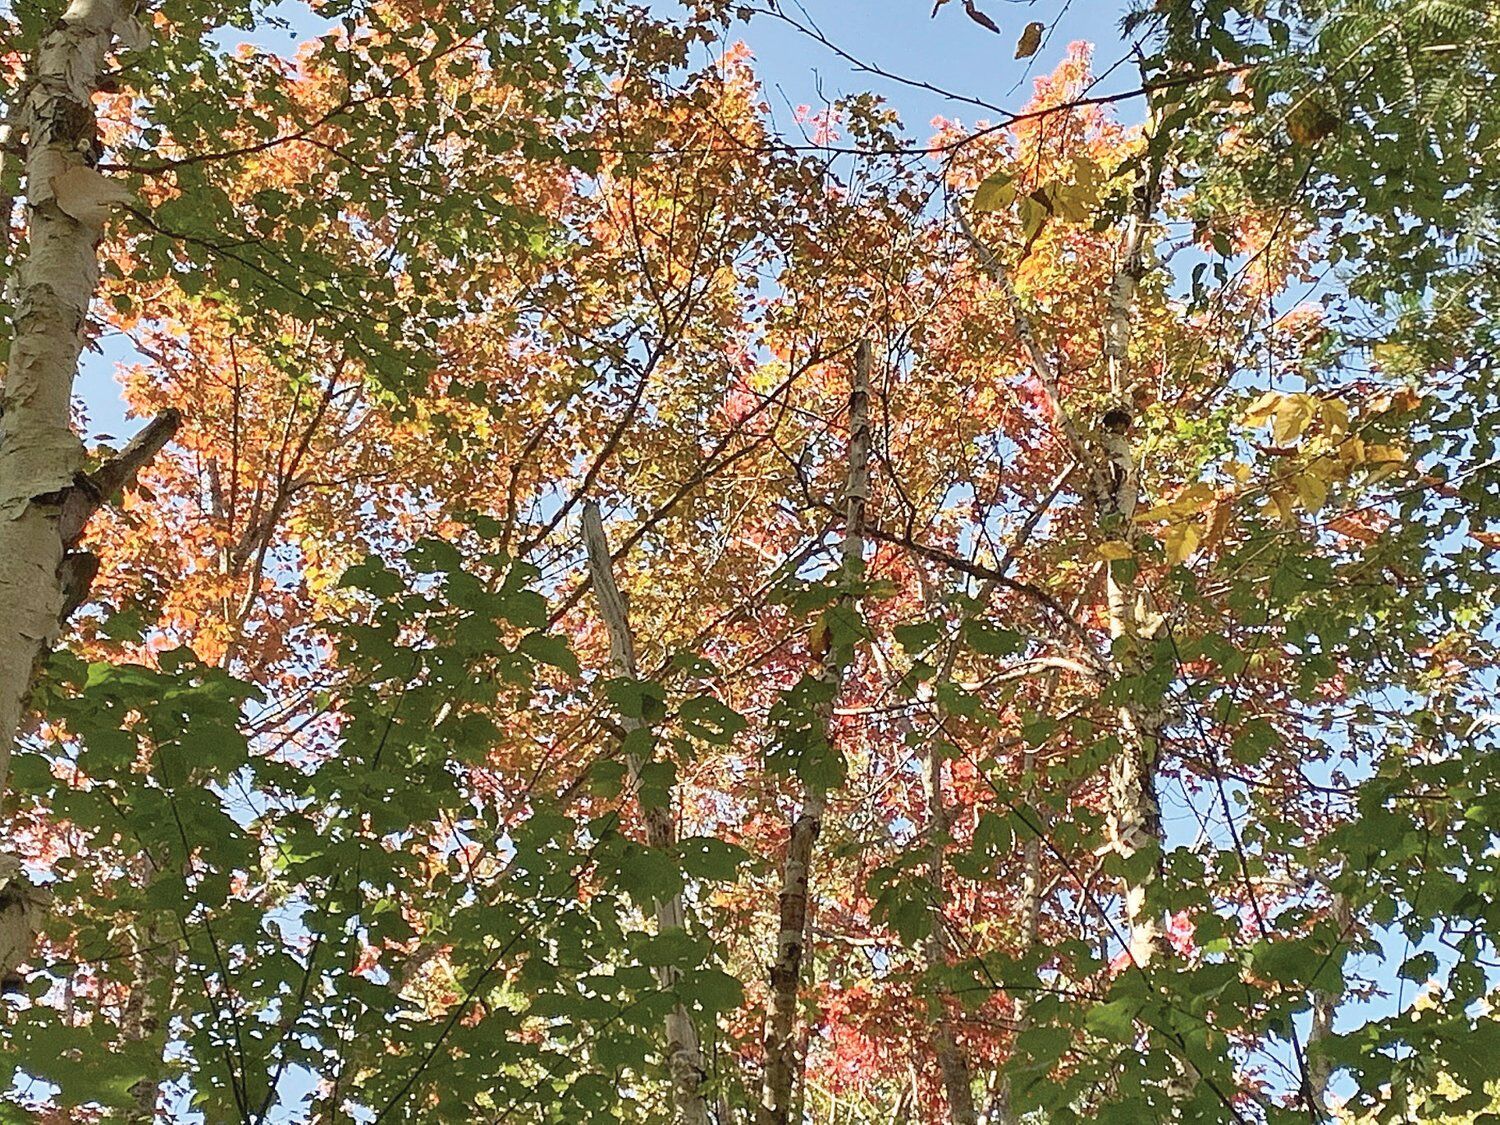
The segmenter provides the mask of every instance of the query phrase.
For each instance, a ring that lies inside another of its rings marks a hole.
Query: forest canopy
[[[3,7],[0,449],[0,1120],[20,1122],[597,1122],[749,1125],[1500,1122],[1500,108],[1500,7],[1481,0],[1160,0],[1153,4],[982,1],[798,2],[21,0]],[[815,97],[796,105],[782,84],[816,69]]]

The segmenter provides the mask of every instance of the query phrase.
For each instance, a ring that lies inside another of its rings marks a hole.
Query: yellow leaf
[[[1422,366],[1420,356],[1405,345],[1399,343],[1385,342],[1374,345],[1371,350],[1372,358],[1379,369],[1386,374],[1401,374],[1419,371]]]
[[[1328,484],[1313,473],[1305,472],[1299,474],[1294,478],[1293,483],[1299,498],[1306,509],[1311,512],[1317,512],[1326,501],[1328,493]]]
[[[1320,400],[1318,410],[1319,419],[1330,432],[1340,434],[1348,433],[1349,427],[1349,414],[1347,405],[1340,399],[1331,398]]]
[[[1201,543],[1201,530],[1196,522],[1181,522],[1168,527],[1165,537],[1165,546],[1168,563],[1172,565],[1178,565],[1190,559]]]
[[[1120,540],[1112,540],[1101,543],[1096,547],[1094,552],[1097,557],[1109,561],[1116,561],[1133,557],[1134,551],[1128,543]]]
[[[1407,460],[1406,455],[1399,447],[1375,444],[1366,444],[1366,469],[1370,483],[1377,482],[1396,474]]]
[[[1286,525],[1291,525],[1295,523],[1295,513],[1292,501],[1292,495],[1287,491],[1279,489],[1271,493],[1270,501],[1279,516],[1282,523]]]
[[[1039,235],[1051,212],[1051,204],[1043,190],[1039,189],[1020,200],[1020,214],[1024,235],[1030,241]]]
[[[1250,427],[1258,427],[1270,421],[1274,416],[1283,396],[1279,392],[1268,391],[1257,397],[1247,409],[1243,418],[1244,424]]]
[[[1105,179],[1104,169],[1089,156],[1077,156],[1071,162],[1071,181],[1056,181],[1048,184],[1046,190],[1047,197],[1055,214],[1069,222],[1082,222],[1090,218],[1099,200],[1100,189]]]
[[[1216,490],[1210,485],[1203,482],[1197,482],[1183,489],[1172,499],[1135,516],[1136,520],[1144,522],[1189,516],[1205,510],[1217,499]]]
[[[1296,440],[1302,433],[1313,417],[1315,400],[1309,395],[1286,395],[1276,409],[1273,430],[1273,438],[1278,445],[1286,445]]]

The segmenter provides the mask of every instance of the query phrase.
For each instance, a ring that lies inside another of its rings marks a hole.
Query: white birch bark
[[[1128,346],[1138,287],[1145,270],[1145,241],[1157,200],[1159,177],[1157,162],[1147,155],[1144,178],[1136,192],[1136,204],[1128,218],[1108,295],[1102,347],[1113,406],[1102,421],[1099,439],[1108,463],[1109,491],[1105,503],[1095,511],[1098,522],[1119,521],[1115,535],[1133,543],[1136,536],[1133,519],[1139,498],[1139,463],[1131,432],[1135,410],[1135,387],[1130,368]],[[1156,784],[1162,722],[1159,710],[1129,703],[1118,710],[1126,745],[1109,769],[1109,828],[1114,846],[1127,860],[1145,847],[1162,848],[1163,836]],[[1127,562],[1109,561],[1106,565],[1107,613],[1123,675],[1143,672],[1146,655],[1142,649],[1133,568]],[[1131,955],[1139,965],[1146,965],[1163,941],[1160,920],[1146,907],[1147,892],[1156,875],[1155,869],[1142,879],[1125,881],[1124,893]]]
[[[17,116],[16,131],[23,136],[27,241],[13,278],[15,314],[0,417],[0,789],[7,778],[10,754],[20,726],[36,662],[56,638],[67,599],[59,571],[66,551],[59,520],[82,465],[83,448],[70,426],[71,394],[82,343],[82,329],[99,277],[98,247],[110,204],[125,197],[121,187],[91,167],[97,143],[93,96],[100,87],[108,56],[120,36],[135,34],[130,5],[122,0],[75,0],[37,46],[29,71],[32,83]]]
[[[636,679],[637,669],[633,634],[630,628],[627,609],[613,575],[611,556],[598,504],[589,500],[582,509],[582,524],[592,584],[610,640],[612,671],[617,677]],[[708,1125],[710,1118],[701,1087],[705,1075],[697,1030],[688,1011],[679,1003],[665,1019],[666,1057],[672,1084],[677,1120],[690,1125]],[[677,831],[670,802],[667,806],[640,807],[649,847],[670,852],[677,845]],[[682,893],[655,902],[655,919],[659,935],[685,927],[685,911]],[[636,755],[626,757],[628,792],[637,794],[643,761]],[[662,990],[674,990],[680,977],[676,966],[660,966],[655,971]],[[642,721],[626,716],[621,723],[629,731],[641,728]]]

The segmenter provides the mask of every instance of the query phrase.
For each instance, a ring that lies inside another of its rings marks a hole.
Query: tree
[[[1323,98],[1342,88],[1321,36],[1278,38],[1283,13],[1168,7],[1142,25],[1139,89],[1096,95],[1091,51],[1075,44],[1016,114],[912,140],[889,104],[862,94],[799,115],[800,138],[778,135],[746,49],[720,45],[725,12],[705,4],[674,20],[624,7],[389,5],[343,10],[292,59],[222,48],[217,11],[166,11],[93,101],[103,128],[95,173],[130,183],[134,198],[85,240],[104,268],[92,315],[134,345],[123,389],[154,438],[97,459],[96,477],[137,486],[58,539],[97,567],[31,691],[40,722],[22,730],[6,812],[11,841],[51,903],[4,876],[20,987],[1,1019],[17,1114],[68,1119],[694,1121],[1322,1120],[1346,1091],[1356,1112],[1396,1115],[1445,1076],[1444,1110],[1477,1113],[1495,1023],[1485,1007],[1493,851],[1490,730],[1474,721],[1493,671],[1493,585],[1484,572],[1484,288],[1403,238],[1411,215],[1471,180],[1385,198],[1312,118],[1280,119],[1278,83],[1315,59]],[[1383,287],[1417,277],[1432,294],[1383,322],[1375,374],[1349,327]],[[1468,336],[1443,360],[1425,326],[1462,290]],[[1402,273],[1337,214],[1333,197],[1414,254]],[[1429,992],[1371,1015],[1396,971]],[[1475,210],[1431,227],[1461,252]],[[1347,299],[1319,280],[1338,253],[1352,276]],[[1385,81],[1338,95],[1390,99]]]

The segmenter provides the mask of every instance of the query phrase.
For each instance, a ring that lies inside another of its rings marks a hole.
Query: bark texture
[[[24,983],[24,976],[18,969],[30,955],[36,933],[44,917],[49,898],[44,890],[33,885],[22,870],[20,861],[13,855],[0,853],[0,993],[20,989]]]
[[[1101,420],[1099,442],[1106,462],[1107,492],[1095,515],[1102,531],[1133,543],[1137,535],[1133,519],[1140,496],[1138,455],[1132,438],[1136,389],[1129,362],[1128,347],[1137,290],[1145,271],[1145,241],[1158,196],[1158,168],[1148,155],[1132,213],[1127,221],[1108,297],[1102,347],[1113,404]],[[1163,836],[1156,784],[1163,720],[1160,709],[1128,702],[1118,710],[1126,747],[1110,766],[1108,824],[1114,847],[1128,861],[1144,848],[1155,848],[1158,857],[1144,877],[1127,878],[1123,892],[1128,923],[1130,953],[1138,965],[1146,965],[1164,941],[1160,921],[1145,903],[1149,887],[1159,874]],[[1134,582],[1135,567],[1128,559],[1106,562],[1107,611],[1120,676],[1128,677],[1146,672],[1148,659],[1138,607],[1141,595]]]
[[[61,517],[80,476],[84,449],[70,426],[71,394],[82,343],[82,331],[99,276],[98,246],[110,205],[125,197],[122,188],[93,168],[99,146],[92,97],[99,90],[109,54],[121,38],[137,35],[130,4],[117,0],[75,0],[38,45],[29,68],[30,84],[16,119],[16,132],[23,135],[28,240],[15,270],[14,324],[0,416],[0,788],[8,777],[9,758],[23,715],[36,661],[56,639],[68,600],[62,576],[65,548]]]
[[[597,502],[588,501],[582,511],[582,524],[592,584],[610,640],[612,669],[616,677],[637,679],[635,648],[626,605],[614,577],[609,547]],[[710,1118],[701,1087],[705,1076],[698,1035],[690,1015],[684,1007],[676,1004],[665,1020],[666,1058],[671,1077],[677,1120],[692,1125],[708,1125]],[[669,851],[677,846],[677,830],[671,805],[639,806],[650,848]],[[654,904],[658,934],[685,928],[684,902],[680,892]],[[637,754],[626,757],[628,791],[638,794],[640,771],[645,764]],[[655,971],[662,990],[674,990],[680,977],[676,966],[660,966]],[[621,721],[627,732],[642,727],[642,720],[626,717]]]
[[[822,826],[827,794],[820,785],[804,782],[801,809],[792,824],[782,871],[776,956],[769,970],[771,992],[765,1038],[765,1066],[758,1120],[763,1125],[786,1125],[791,1121],[795,1094],[800,1085],[804,1060],[797,1021],[798,990],[802,978],[809,913],[809,888],[814,848]],[[850,434],[841,562],[846,581],[858,576],[863,563],[866,508],[869,495],[869,458],[870,450],[869,387],[871,356],[867,342],[857,346],[850,397]],[[827,738],[843,677],[843,665],[836,654],[826,661],[818,660],[811,672],[831,688],[814,716],[816,727]],[[852,607],[854,596],[846,591],[841,600],[844,608]]]

